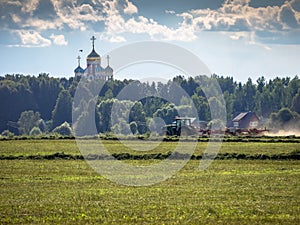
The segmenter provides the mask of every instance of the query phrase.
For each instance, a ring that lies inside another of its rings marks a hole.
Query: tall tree
[[[142,102],[135,102],[135,103],[131,109],[129,115],[129,123],[135,121],[137,125],[137,130],[140,134],[144,134],[147,130],[146,121],[145,111],[144,113],[143,107],[141,103]]]
[[[65,122],[71,123],[72,117],[72,100],[71,96],[69,92],[65,90],[62,90],[58,96],[54,109],[52,112],[53,128],[54,128],[60,125]]]
[[[244,101],[245,109],[243,110],[249,111],[253,111],[255,107],[255,102],[256,88],[254,84],[252,82],[251,78],[248,78],[248,80],[244,86],[243,88],[244,92]]]
[[[158,117],[162,119],[167,124],[168,124],[172,123],[175,117],[178,116],[179,116],[179,114],[174,104],[167,103],[165,106],[160,109],[159,109],[154,113],[154,117]]]
[[[37,127],[40,119],[40,114],[39,112],[35,112],[31,110],[27,111],[22,112],[18,121],[19,131],[22,134],[29,134],[33,127]]]
[[[260,76],[257,80],[257,89],[261,94],[263,91],[263,89],[265,85],[265,79],[263,75],[261,78]]]
[[[241,83],[238,83],[238,85],[235,91],[235,94],[233,106],[233,116],[234,116],[241,112],[246,110],[245,103],[244,99],[243,88]]]
[[[292,104],[292,110],[296,111],[299,115],[300,113],[300,87],[298,90],[298,93],[294,96]]]
[[[193,102],[198,112],[198,116],[199,120],[206,121],[208,121],[210,118],[210,111],[208,103],[206,98],[202,96],[198,96],[197,94],[194,94],[192,97]]]
[[[5,79],[0,81],[0,107],[1,105],[0,114],[0,130],[1,132],[6,129],[8,129],[13,132],[18,133],[16,126],[7,126],[8,122],[12,122],[15,123],[18,119],[20,115],[23,111],[30,110],[37,111],[37,106],[36,102],[32,93],[26,86],[26,84],[20,83],[13,79]]]
[[[95,121],[96,119],[96,125],[98,132],[103,133],[110,132],[111,130],[111,113],[112,107],[114,103],[117,100],[113,99],[108,99],[103,101],[102,101],[97,105],[96,110],[96,116]]]
[[[56,103],[57,98],[62,89],[62,85],[65,85],[65,79],[60,80],[56,78],[49,77],[49,74],[42,73],[37,77],[29,77],[28,80],[30,88],[31,91],[34,97],[37,104],[37,109],[40,113],[42,118],[46,120],[50,120],[52,115],[51,113]]]

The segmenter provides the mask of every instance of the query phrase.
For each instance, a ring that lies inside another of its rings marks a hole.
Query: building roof
[[[247,116],[253,113],[254,112],[249,111],[251,112],[244,112],[237,115],[232,121],[233,122],[238,122]]]

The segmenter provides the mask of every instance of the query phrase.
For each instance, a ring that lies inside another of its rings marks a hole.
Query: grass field
[[[8,141],[0,141],[0,155],[21,155],[52,154],[58,152],[63,152],[67,154],[81,154],[75,140],[10,140]],[[300,150],[300,143],[285,143],[281,142],[275,143],[253,142],[224,142],[221,147],[219,153],[246,153],[251,154],[262,153],[275,154],[293,152],[291,151]],[[125,145],[118,141],[101,141],[110,153],[129,153],[133,154],[156,153],[165,153],[174,150],[177,145],[177,142],[162,142],[159,146],[148,152],[143,151],[143,145],[149,145],[149,142],[137,141],[126,141]],[[207,145],[207,142],[198,142],[195,150],[195,154],[202,154]],[[95,140],[90,140],[85,143],[96,147],[99,141]],[[131,149],[141,149],[136,151]],[[185,143],[188,145],[191,143]]]
[[[210,167],[204,171],[198,171],[199,160],[192,160],[179,172],[166,181],[147,187],[132,187],[115,184],[98,174],[83,160],[58,160],[0,160],[0,224],[168,224],[300,224],[300,160],[214,160]],[[64,152],[70,154],[80,154],[74,140],[26,140],[22,141],[0,141],[0,155],[20,155],[51,154],[58,152]],[[252,154],[267,153],[278,154],[299,150],[300,146],[296,143],[223,143],[220,153],[247,153]],[[134,152],[117,141],[106,141],[105,146],[113,153],[119,153],[128,152],[134,154],[141,154],[141,152]],[[177,143],[163,143],[151,152],[167,152],[173,150]],[[196,154],[202,153],[207,143],[197,143]],[[133,162],[129,161],[124,162],[136,164],[145,163],[138,160]]]

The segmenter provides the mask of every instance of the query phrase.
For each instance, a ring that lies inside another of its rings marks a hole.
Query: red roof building
[[[231,126],[235,128],[246,129],[251,129],[259,127],[260,121],[257,115],[253,112],[249,111],[250,112],[244,112],[237,115],[232,121]]]

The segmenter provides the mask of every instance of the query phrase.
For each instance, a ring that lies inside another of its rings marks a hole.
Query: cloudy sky
[[[21,0],[0,0],[0,42],[1,60],[0,75],[15,73],[37,75],[43,71],[55,77],[72,77],[74,69],[77,65],[76,57],[80,54],[83,59],[80,64],[85,67],[85,57],[91,50],[90,38],[93,34],[96,38],[95,46],[98,53],[102,55],[116,48],[132,43],[151,40],[168,42],[182,47],[197,55],[208,67],[212,73],[227,76],[232,76],[237,80],[245,82],[249,76],[255,81],[260,75],[269,78],[300,75],[300,0],[154,0]],[[145,67],[140,66],[133,70],[123,70],[116,74],[116,78],[130,77],[143,72]],[[177,71],[152,65],[153,71],[147,69],[148,73],[154,73],[160,77]],[[151,75],[144,72],[141,76]],[[83,49],[82,54],[78,49]]]

